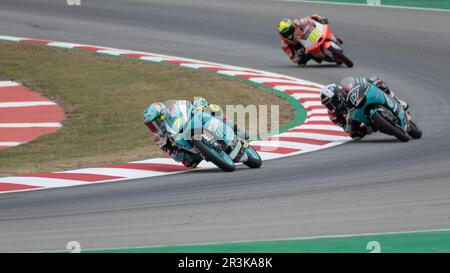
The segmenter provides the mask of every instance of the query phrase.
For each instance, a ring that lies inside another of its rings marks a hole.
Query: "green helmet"
[[[167,110],[166,106],[162,103],[158,102],[150,104],[146,109],[145,109],[143,114],[144,122],[150,130],[154,133],[162,134],[164,130],[164,128],[163,123],[166,117]]]

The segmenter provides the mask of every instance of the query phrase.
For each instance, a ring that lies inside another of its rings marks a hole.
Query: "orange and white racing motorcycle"
[[[330,62],[334,62],[338,64],[342,64],[343,63],[349,67],[353,67],[353,63],[344,53],[340,43],[336,37],[332,32],[328,24],[322,24],[318,22],[314,21],[314,26],[310,28],[309,32],[306,34],[304,39],[298,39],[305,49],[305,52],[312,55],[313,59],[320,60],[324,60]]]

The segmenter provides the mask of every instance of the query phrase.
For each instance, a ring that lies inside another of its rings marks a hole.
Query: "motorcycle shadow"
[[[215,168],[210,168],[206,169],[198,168],[193,170],[192,172],[209,173],[218,173],[231,174],[229,173],[231,172],[225,172],[217,167]],[[246,166],[242,164],[238,164],[240,165],[236,165],[236,169],[232,172],[231,173],[235,173],[238,172],[246,170],[252,170]]]
[[[309,68],[347,68],[347,67],[333,63],[328,63],[324,64],[308,64],[302,68],[306,69]]]
[[[363,138],[363,139],[358,138],[360,139],[355,139],[351,142],[355,143],[370,144],[370,143],[377,144],[394,143],[401,143],[398,139],[394,138],[379,138],[367,139]]]
[[[295,68],[299,69],[318,68],[347,68],[346,66],[342,65],[338,65],[334,63],[323,63],[321,64],[315,63],[311,64],[308,64],[302,67],[296,66],[291,64],[279,65],[270,65],[270,67],[282,69],[288,69]]]

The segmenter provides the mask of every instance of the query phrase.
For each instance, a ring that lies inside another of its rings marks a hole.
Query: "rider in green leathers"
[[[189,101],[178,100],[169,105],[161,102],[157,102],[150,104],[143,112],[144,122],[148,128],[154,135],[154,140],[161,150],[168,153],[175,161],[181,162],[185,166],[189,168],[195,168],[203,159],[201,156],[179,148],[173,145],[173,139],[171,139],[170,134],[166,129],[166,125],[171,126],[174,121],[172,117],[176,116],[176,112],[179,111],[174,105],[189,104]],[[235,132],[243,138],[248,139],[247,135],[242,133],[238,130],[236,125],[225,119],[221,107],[215,104],[209,104],[207,100],[203,98],[196,98],[192,103],[195,109],[202,111],[208,112],[219,118],[223,118],[223,120],[228,126],[232,126]]]

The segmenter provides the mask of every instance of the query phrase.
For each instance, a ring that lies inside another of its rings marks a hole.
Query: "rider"
[[[405,111],[408,109],[408,104],[405,102],[397,98],[384,81],[376,77],[372,76],[367,78],[363,77],[347,77],[343,79],[337,84],[331,84],[322,88],[320,98],[321,96],[321,102],[328,110],[328,114],[332,122],[340,126],[353,138],[359,137],[361,138],[373,131],[373,129],[368,127],[361,123],[350,119],[347,115],[348,109],[346,100],[348,92],[359,85],[364,87],[367,83],[374,85],[384,92],[392,97],[401,104]]]
[[[182,163],[185,166],[189,168],[195,168],[204,159],[200,156],[172,145],[173,139],[170,138],[169,133],[166,128],[167,119],[171,117],[171,113],[175,110],[168,108],[167,105],[161,102],[156,102],[151,104],[145,109],[143,114],[144,118],[144,122],[148,128],[154,135],[154,140],[161,150],[167,153],[175,160]],[[193,105],[197,110],[206,111],[217,117],[223,118],[227,124],[233,126],[235,133],[247,140],[249,138],[245,133],[242,135],[241,131],[237,129],[237,126],[224,118],[222,108],[215,104],[209,104],[207,100],[203,98],[196,98],[193,103]]]
[[[303,46],[298,40],[301,39],[305,39],[307,34],[314,25],[314,21],[318,22],[322,24],[328,24],[328,19],[325,17],[321,17],[318,15],[313,15],[304,18],[294,19],[295,20],[288,19],[284,19],[280,21],[278,28],[278,32],[280,35],[280,41],[282,49],[286,53],[293,63],[303,66],[313,57],[316,62],[321,63],[322,61],[321,59],[315,58],[311,55],[305,52],[305,48]],[[338,42],[341,44],[343,43],[342,39],[337,37]]]

